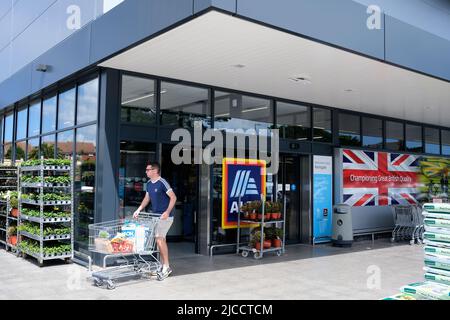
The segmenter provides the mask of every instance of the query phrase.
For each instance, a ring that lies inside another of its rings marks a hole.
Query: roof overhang
[[[311,40],[216,11],[210,11],[167,32],[138,45],[103,62],[100,66],[155,75],[266,95],[389,117],[450,127],[450,83],[445,81],[408,70]],[[307,81],[292,81],[296,77],[306,77]]]

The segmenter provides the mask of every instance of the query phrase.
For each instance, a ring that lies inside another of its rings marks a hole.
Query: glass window
[[[28,109],[29,108],[25,107],[17,112],[17,131],[16,140],[21,140],[26,138],[27,120]]]
[[[5,131],[4,135],[5,135],[4,141],[5,143],[10,142],[13,140],[13,130],[14,114],[12,113],[5,117]]]
[[[383,146],[383,136],[382,138],[383,131],[382,120],[373,118],[363,117],[362,120],[363,147],[372,148],[377,148],[381,149]]]
[[[339,116],[339,140],[341,145],[350,146],[361,146],[361,132],[360,117],[355,115],[340,113]]]
[[[75,100],[76,88],[71,89],[59,94],[58,109],[58,129],[62,129],[74,126],[75,122]]]
[[[97,120],[98,104],[98,79],[96,78],[78,87],[77,115],[77,124],[81,124]]]
[[[40,125],[41,109],[41,105],[40,101],[33,103],[29,108],[29,117],[28,124],[29,122],[28,131],[28,137],[31,137],[36,136],[40,134]]]
[[[57,134],[57,157],[60,159],[71,159],[73,155],[73,149],[74,135],[73,130],[71,130],[67,131],[61,132]]]
[[[76,130],[76,148],[75,185],[75,207],[75,246],[77,250],[88,250],[88,245],[89,234],[88,225],[94,223],[95,193],[95,179],[96,157],[96,125],[80,128]]]
[[[273,109],[269,100],[227,92],[221,92],[219,91],[215,93],[215,128],[222,129],[230,129],[234,130],[241,129],[245,130],[252,129],[256,131],[263,129],[268,129],[272,128],[273,120]]]
[[[439,135],[440,135],[439,129],[425,127],[425,153],[436,154],[440,154],[440,139]]]
[[[194,121],[203,121],[205,127],[209,123],[202,120],[209,119],[210,111],[208,97],[208,90],[201,88],[165,82],[161,82],[161,124],[180,127],[187,127],[194,128]]]
[[[386,135],[386,142],[385,144],[387,149],[394,150],[396,151],[403,150],[404,142],[404,127],[403,123],[391,121],[386,121],[385,123],[386,129],[385,127]]]
[[[156,124],[156,111],[155,82],[154,80],[130,76],[122,76],[122,88],[121,111],[121,121],[124,122],[136,123],[152,125]]]
[[[126,141],[121,141],[120,148],[119,190],[119,194],[121,213],[120,218],[129,218],[140,205],[145,196],[146,190],[145,186],[148,180],[145,171],[146,165],[151,161],[156,161],[156,144],[142,142]]]
[[[313,108],[313,126],[314,128],[313,133],[313,137],[314,141],[325,142],[332,142],[332,115],[330,110],[319,108]]]
[[[15,164],[18,165],[25,160],[26,141],[24,141],[16,143],[15,156]]]
[[[41,147],[40,149],[41,153],[41,157],[43,157],[47,159],[50,158],[54,158],[55,156],[55,135],[49,135],[47,136],[43,136],[41,142]]]
[[[442,147],[442,154],[445,155],[450,155],[450,131],[448,130],[443,130],[441,131]]]
[[[37,138],[33,139],[28,140],[27,149],[27,158],[28,160],[33,159],[38,159],[40,158],[39,149],[39,139]]]
[[[4,117],[2,116],[0,116],[0,144],[3,144],[3,123]]]
[[[422,127],[420,126],[406,124],[406,149],[407,151],[418,152],[423,152],[422,137]]]
[[[311,111],[309,107],[296,104],[285,103],[281,102],[277,102],[277,125],[280,130],[280,137],[288,139],[303,140],[310,140],[311,134]]]
[[[5,143],[4,146],[3,151],[4,157],[3,161],[5,165],[12,165],[12,142],[7,142],[9,143]]]
[[[43,134],[49,132],[55,131],[56,129],[56,108],[57,100],[56,96],[51,98],[50,98],[43,101],[42,114],[42,132]]]

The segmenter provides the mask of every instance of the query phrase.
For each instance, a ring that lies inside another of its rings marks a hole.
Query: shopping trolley
[[[409,240],[411,245],[415,243],[422,243],[423,239],[423,233],[424,229],[423,222],[423,218],[422,214],[421,207],[416,205],[406,206],[398,205],[392,207],[395,224],[394,230],[392,231],[392,235],[391,242],[403,240]]]
[[[159,221],[159,215],[145,213],[141,213],[137,219],[131,220],[117,220],[89,225],[89,251],[104,254],[111,256],[117,256],[121,261],[125,261],[122,265],[106,268],[100,271],[92,273],[93,284],[99,287],[106,286],[107,289],[116,289],[116,281],[134,278],[150,279],[152,275],[156,275],[159,281],[163,279],[160,272],[161,264],[157,256],[155,234],[156,227]]]

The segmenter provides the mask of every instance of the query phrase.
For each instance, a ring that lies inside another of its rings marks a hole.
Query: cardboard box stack
[[[430,203],[423,206],[424,225],[425,229],[423,237],[424,239],[425,265],[424,269],[425,273],[425,281],[407,285],[401,288],[402,293],[384,299],[387,300],[450,300],[450,204],[446,203]]]

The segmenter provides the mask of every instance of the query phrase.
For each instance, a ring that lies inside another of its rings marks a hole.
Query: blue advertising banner
[[[313,160],[313,235],[314,243],[327,242],[331,240],[332,232],[332,201],[333,191],[332,187],[333,181],[332,157],[324,156],[314,156]]]

